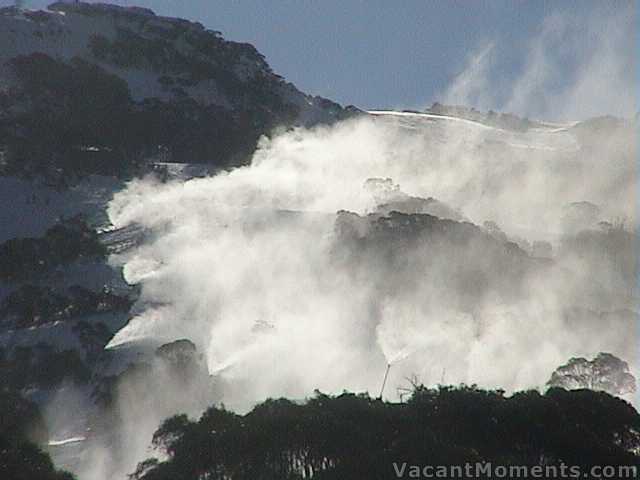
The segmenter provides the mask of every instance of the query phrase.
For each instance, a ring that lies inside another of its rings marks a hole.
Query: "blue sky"
[[[526,67],[532,40],[542,33],[545,20],[556,15],[564,16],[572,24],[574,41],[580,51],[567,55],[574,59],[590,51],[592,41],[586,23],[598,29],[598,19],[622,12],[617,21],[602,24],[602,29],[622,29],[629,40],[622,47],[632,70],[636,68],[631,59],[637,52],[637,13],[632,2],[617,0],[606,1],[482,0],[467,1],[387,0],[278,0],[260,1],[230,0],[115,0],[111,3],[146,6],[163,15],[178,16],[199,21],[209,28],[221,31],[226,38],[253,43],[265,56],[274,70],[306,92],[325,96],[344,104],[354,104],[363,108],[421,108],[442,97],[473,55],[484,45],[495,44],[489,82],[502,92],[492,92],[493,103],[479,102],[479,107],[510,105],[507,93]],[[555,83],[571,77],[576,66],[570,62],[556,61],[553,66],[557,71]],[[33,8],[45,6],[48,1],[26,0],[26,5]],[[11,4],[11,0],[0,0],[0,4]],[[547,86],[556,87],[552,79]],[[548,49],[557,49],[557,42]]]

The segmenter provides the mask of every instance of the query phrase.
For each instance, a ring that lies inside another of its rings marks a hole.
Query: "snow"
[[[40,343],[51,345],[60,351],[65,350],[75,350],[82,352],[83,348],[73,328],[78,322],[83,320],[93,324],[101,322],[112,331],[116,331],[123,327],[129,319],[129,313],[117,312],[119,313],[104,313],[80,317],[74,320],[51,323],[36,327],[32,327],[28,329],[8,330],[0,333],[0,347],[10,346],[14,348],[19,346],[26,347],[34,347]]]
[[[174,99],[171,89],[166,89],[157,81],[161,74],[148,68],[128,67],[124,68],[97,61],[88,49],[89,42],[92,36],[99,35],[111,40],[116,38],[118,28],[128,28],[145,37],[151,37],[138,21],[143,16],[143,21],[153,27],[171,30],[176,25],[187,25],[194,30],[205,30],[201,25],[181,20],[155,16],[138,9],[124,9],[120,7],[104,5],[104,15],[84,15],[75,11],[72,4],[65,12],[47,12],[48,20],[40,24],[20,14],[0,14],[0,45],[4,45],[0,53],[0,84],[11,77],[6,67],[1,67],[10,59],[16,56],[40,52],[61,60],[67,61],[76,56],[86,58],[98,64],[107,71],[118,76],[127,82],[134,100],[139,101],[147,98]],[[203,104],[231,108],[232,103],[215,80],[211,79],[192,86],[180,87],[191,97]],[[233,68],[243,82],[253,77],[261,68],[242,56]],[[190,47],[179,38],[174,45],[176,49],[190,54]],[[132,15],[110,15],[111,12],[125,12]]]
[[[462,118],[444,115],[423,113],[398,111],[376,110],[371,110],[366,112],[372,115],[383,115],[405,117],[414,117],[424,119],[446,120],[470,124],[479,128],[490,129],[496,129],[492,127],[479,122]]]
[[[145,9],[130,8],[98,4],[92,4],[93,14],[81,14],[83,9],[72,4],[56,4],[51,6],[52,11],[40,11],[31,19],[13,9],[0,9],[0,43],[3,47],[0,53],[0,91],[10,88],[15,79],[7,61],[15,57],[39,52],[68,63],[74,57],[84,58],[126,81],[133,99],[137,101],[152,98],[164,100],[175,100],[178,95],[175,90],[159,82],[160,76],[167,75],[179,80],[180,74],[168,74],[148,65],[122,67],[97,60],[88,48],[92,37],[96,35],[112,41],[117,38],[119,29],[129,30],[147,39],[158,39],[157,31],[189,30],[198,34],[206,30],[201,24],[175,18],[160,17]],[[289,83],[279,82],[267,64],[254,54],[253,47],[229,41],[226,45],[234,49],[235,55],[229,64],[223,59],[224,64],[239,83],[246,83],[262,74],[274,80],[275,92],[280,95],[285,103],[299,107],[299,123],[307,126],[333,121],[334,112],[319,99],[304,94]],[[187,96],[202,105],[219,107],[232,111],[244,101],[244,97],[229,93],[216,78],[202,79],[194,85],[184,85],[178,86]],[[184,35],[179,35],[170,47],[187,57],[194,56],[217,65],[221,60],[198,52],[185,40]]]
[[[460,136],[471,135],[475,138],[481,138],[485,144],[489,145],[493,143],[516,149],[522,149],[574,153],[579,150],[579,144],[569,129],[573,123],[561,126],[554,124],[550,128],[538,127],[523,131],[509,130],[485,124],[481,122],[452,116],[427,113],[378,110],[371,110],[366,113],[378,118],[391,120],[397,119],[403,128],[410,129],[420,133],[436,133],[438,128],[445,129],[453,127],[450,132]]]
[[[0,52],[0,64],[4,65],[6,61],[18,55],[26,55],[36,52],[41,52],[56,58],[68,60],[76,56],[80,56],[84,53],[91,35],[96,34],[103,35],[108,38],[114,38],[116,33],[115,26],[110,17],[90,17],[71,12],[67,15],[60,15],[56,13],[48,13],[48,22],[38,23],[22,16],[0,15],[0,43],[3,47]]]
[[[207,164],[193,164],[169,162],[156,162],[152,165],[158,169],[166,171],[168,179],[185,181],[194,178],[206,177],[215,173],[215,167]]]
[[[0,176],[0,243],[12,238],[21,237],[40,237],[61,217],[70,217],[83,213],[91,224],[98,226],[108,221],[104,212],[106,204],[111,200],[113,193],[122,188],[123,182],[110,177],[100,176],[89,176],[77,184],[65,190],[57,189],[49,184],[42,178],[26,179],[8,176]]]
[[[53,447],[57,447],[83,442],[87,439],[83,436],[76,436],[78,437],[73,437],[61,440],[51,440],[48,442],[48,446]]]

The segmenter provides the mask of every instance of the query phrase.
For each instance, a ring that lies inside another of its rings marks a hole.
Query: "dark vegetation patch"
[[[0,173],[27,175],[46,175],[72,182],[76,176],[96,173],[126,178],[147,171],[149,163],[159,159],[181,163],[208,163],[222,169],[247,163],[259,137],[280,126],[288,127],[296,123],[301,115],[298,103],[305,103],[308,99],[271,70],[264,57],[250,44],[225,40],[219,32],[206,29],[200,24],[180,19],[158,17],[149,9],[99,4],[56,2],[48,10],[90,17],[103,17],[114,26],[114,37],[95,34],[88,39],[88,47],[81,57],[63,61],[41,53],[18,56],[8,62],[8,71],[13,72],[13,86],[0,92],[0,152]],[[163,92],[162,99],[150,97],[134,100],[124,79],[117,76],[121,70],[139,70],[155,76]],[[57,35],[53,13],[25,12],[28,17],[39,25],[36,35]],[[203,82],[222,97],[216,107],[194,99],[190,90]],[[327,121],[351,114],[334,102],[317,97],[313,99],[315,106],[325,110]],[[16,9],[5,9],[9,15],[16,15]],[[158,152],[170,152],[169,160]],[[288,98],[289,92],[298,99]]]
[[[27,284],[20,287],[5,298],[0,304],[0,324],[6,327],[16,329],[40,326],[59,321],[68,321],[76,318],[93,314],[116,312],[127,312],[133,303],[128,297],[115,294],[108,289],[95,292],[78,285],[71,286],[65,289],[60,289]]]
[[[159,391],[163,389],[163,383],[170,379],[183,387],[186,392],[188,385],[198,381],[211,383],[211,379],[206,368],[201,355],[197,351],[195,346],[191,341],[183,339],[162,345],[156,349],[154,357],[142,362],[131,362],[123,371],[116,375],[102,377],[94,386],[93,397],[96,402],[104,411],[104,417],[109,419],[107,428],[111,428],[120,414],[118,410],[118,396],[124,392],[136,392],[134,396],[141,396],[148,392]],[[162,374],[158,375],[157,367],[161,368]]]
[[[15,75],[17,87],[0,94],[0,147],[8,148],[7,162],[2,171],[11,174],[46,174],[62,178],[93,173],[126,177],[139,173],[149,161],[158,158],[158,146],[171,153],[170,160],[176,162],[209,163],[225,167],[245,162],[255,147],[259,137],[279,125],[291,125],[299,115],[298,107],[286,102],[281,95],[283,80],[272,72],[261,54],[252,45],[226,41],[216,32],[194,27],[190,22],[172,21],[156,21],[153,15],[133,15],[137,22],[120,24],[115,40],[94,34],[89,41],[89,50],[95,61],[126,69],[141,69],[157,74],[159,82],[169,94],[170,99],[147,98],[139,102],[133,101],[126,81],[108,72],[96,63],[77,57],[66,63],[42,53],[18,56],[9,61],[8,65]],[[231,104],[231,108],[203,104],[192,99],[186,90],[206,80],[211,80]],[[250,68],[252,73],[246,78],[238,78],[235,68],[240,65]],[[103,8],[93,12],[91,7],[81,6],[82,14],[104,13]],[[115,9],[113,15],[131,14]],[[181,42],[187,48],[176,48],[176,41]]]
[[[0,478],[15,480],[73,480],[73,476],[65,472],[56,471],[48,454],[41,450],[39,446],[47,443],[48,437],[46,425],[37,405],[23,398],[16,392],[0,389]]]
[[[9,173],[38,173],[75,172],[80,175],[91,173],[124,173],[133,166],[128,151],[117,151],[120,147],[128,146],[135,150],[135,141],[129,138],[127,127],[131,104],[127,83],[95,65],[78,58],[74,59],[68,64],[41,53],[35,53],[16,57],[8,62],[14,72],[20,86],[7,93],[4,102],[8,104],[10,115],[5,115],[0,125],[0,141],[12,147],[7,169]]]
[[[180,415],[167,419],[156,432],[153,439],[154,445],[169,456],[165,462],[151,459],[140,464],[133,478],[149,480],[210,478],[215,479],[297,479],[308,478],[349,480],[396,478],[392,462],[422,465],[463,465],[467,462],[490,462],[494,465],[521,466],[577,465],[587,468],[593,465],[640,465],[640,460],[630,451],[639,447],[640,415],[626,402],[604,393],[552,389],[543,395],[536,391],[521,392],[507,398],[501,391],[486,391],[472,387],[432,389],[417,387],[408,402],[399,404],[388,403],[362,395],[345,393],[336,397],[320,394],[302,404],[283,399],[265,401],[244,416],[216,407],[209,408],[197,422]]]
[[[481,303],[489,292],[498,293],[505,300],[521,298],[528,287],[524,279],[539,268],[526,253],[516,243],[495,238],[474,224],[439,218],[428,214],[407,214],[393,211],[386,215],[372,214],[361,216],[352,212],[339,211],[334,225],[337,239],[332,251],[332,260],[351,274],[354,279],[367,278],[368,282],[376,285],[380,292],[402,295],[410,294],[416,278],[429,279],[430,288],[421,292],[423,299],[431,295],[437,305],[446,299],[449,304],[464,311],[471,310]]]
[[[6,241],[0,245],[0,281],[8,282],[27,279],[31,276],[43,273],[57,266],[68,264],[80,259],[89,258],[102,258],[106,253],[105,247],[100,243],[97,233],[80,217],[75,217],[68,220],[64,220],[47,230],[43,237],[35,238],[15,238]]]
[[[91,379],[91,373],[89,367],[81,356],[78,350],[57,350],[50,345],[42,343],[32,347],[16,347],[10,350],[0,349],[0,389],[4,390],[19,391],[34,388],[51,389],[66,381],[79,385],[84,385]]]

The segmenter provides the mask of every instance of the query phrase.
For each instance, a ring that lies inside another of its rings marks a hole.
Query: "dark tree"
[[[337,396],[318,394],[304,403],[297,403],[286,400],[267,400],[243,416],[213,406],[195,423],[183,415],[167,419],[153,437],[154,445],[169,457],[166,461],[150,459],[140,464],[132,478],[141,480],[234,479],[271,480],[311,478],[348,480],[396,478],[392,462],[405,462],[423,465],[462,465],[466,463],[485,462],[507,466],[558,466],[562,463],[587,468],[594,465],[627,465],[640,467],[640,459],[634,454],[640,446],[640,415],[626,402],[602,392],[550,389],[545,395],[535,391],[521,392],[507,398],[502,391],[486,391],[471,387],[430,389],[418,386],[407,403],[387,403],[367,396],[347,393]]]

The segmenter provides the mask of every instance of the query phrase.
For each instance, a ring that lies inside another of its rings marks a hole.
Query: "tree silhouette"
[[[46,441],[48,436],[46,427],[37,405],[22,398],[18,393],[7,391],[0,391],[0,478],[10,480],[73,480],[73,476],[69,473],[56,471],[48,454],[42,451],[35,442],[42,443]]]
[[[547,383],[549,386],[570,389],[587,389],[604,391],[612,395],[621,395],[636,392],[636,378],[630,373],[628,364],[610,353],[599,353],[596,358],[591,361],[584,358],[571,358],[567,364],[559,367],[553,374]]]
[[[141,463],[132,478],[141,480],[234,479],[270,480],[313,478],[349,480],[398,478],[393,469],[393,462],[426,465],[462,465],[469,462],[488,462],[503,466],[576,465],[587,468],[592,465],[630,465],[640,467],[640,459],[634,454],[640,447],[640,416],[627,402],[602,392],[574,391],[552,388],[544,394],[534,391],[520,392],[508,397],[501,391],[488,391],[472,387],[442,387],[436,390],[417,386],[407,403],[389,403],[363,395],[347,393],[332,397],[318,392],[303,404],[284,399],[264,401],[243,417],[218,407],[210,407],[198,421],[191,421],[184,415],[173,417],[164,422],[154,436],[154,445],[169,458],[165,461],[150,459]]]

